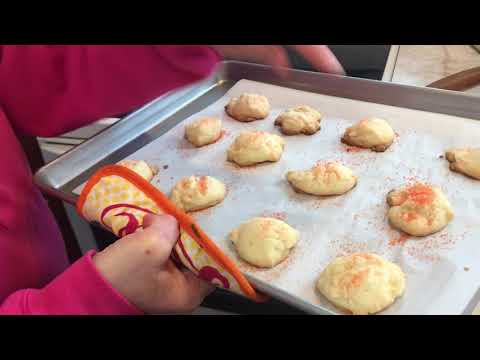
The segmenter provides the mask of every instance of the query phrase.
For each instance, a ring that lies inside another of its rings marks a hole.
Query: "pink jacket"
[[[14,130],[38,136],[54,136],[85,125],[100,118],[118,115],[135,109],[170,90],[204,78],[210,73],[219,57],[211,48],[202,46],[33,46],[0,46],[0,200],[0,314],[142,314],[139,310],[114,289],[97,271],[92,262],[92,251],[69,267],[63,241],[54,219],[44,199],[33,183],[26,158],[14,134]]]

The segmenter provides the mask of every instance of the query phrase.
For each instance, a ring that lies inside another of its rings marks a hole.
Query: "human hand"
[[[94,263],[99,271],[111,285],[130,301],[146,313],[154,314],[169,313],[185,313],[193,311],[203,300],[210,293],[214,290],[214,286],[203,281],[187,270],[179,270],[170,258],[171,251],[178,239],[179,233],[177,220],[169,215],[147,215],[144,219],[144,228],[120,239],[93,257]]]
[[[213,45],[212,47],[221,55],[226,59],[245,61],[270,65],[276,68],[283,67],[291,67],[287,53],[283,47],[278,45]],[[345,75],[344,69],[330,49],[325,45],[289,45],[287,46],[301,55],[318,71],[322,72]]]

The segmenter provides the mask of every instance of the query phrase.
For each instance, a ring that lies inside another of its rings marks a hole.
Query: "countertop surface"
[[[469,45],[400,45],[392,79],[392,82],[418,86],[425,86],[433,82],[453,74],[476,67],[480,67],[480,53]],[[480,86],[477,86],[464,92],[467,93],[480,96]]]

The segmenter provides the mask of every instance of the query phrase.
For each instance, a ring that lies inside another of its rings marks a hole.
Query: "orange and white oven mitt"
[[[265,300],[264,296],[258,294],[237,267],[201,229],[190,215],[177,208],[168,197],[150,183],[156,172],[145,161],[125,160],[116,165],[109,165],[98,170],[89,180],[82,191],[77,203],[77,209],[83,218],[90,222],[96,222],[119,237],[133,233],[142,227],[144,216],[149,213],[160,214],[165,213],[174,216],[179,223],[181,235],[172,252],[172,260],[183,265],[202,279],[223,288],[245,296],[255,301],[261,301]]]

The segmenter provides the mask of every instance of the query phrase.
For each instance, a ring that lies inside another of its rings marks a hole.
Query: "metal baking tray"
[[[91,139],[83,143],[42,168],[35,175],[35,182],[44,192],[72,204],[76,203],[77,195],[72,191],[86,181],[96,169],[104,165],[118,162],[164,134],[183,120],[203,109],[220,98],[239,80],[246,79],[331,96],[463,117],[480,121],[480,99],[470,95],[441,90],[403,85],[296,70],[287,70],[283,77],[274,72],[271,67],[234,61],[226,61],[220,63],[213,74],[205,80],[179,90],[168,93],[149,103]],[[309,313],[322,314],[334,314],[329,310],[312,305],[277,288],[252,278],[246,275],[258,289]]]

